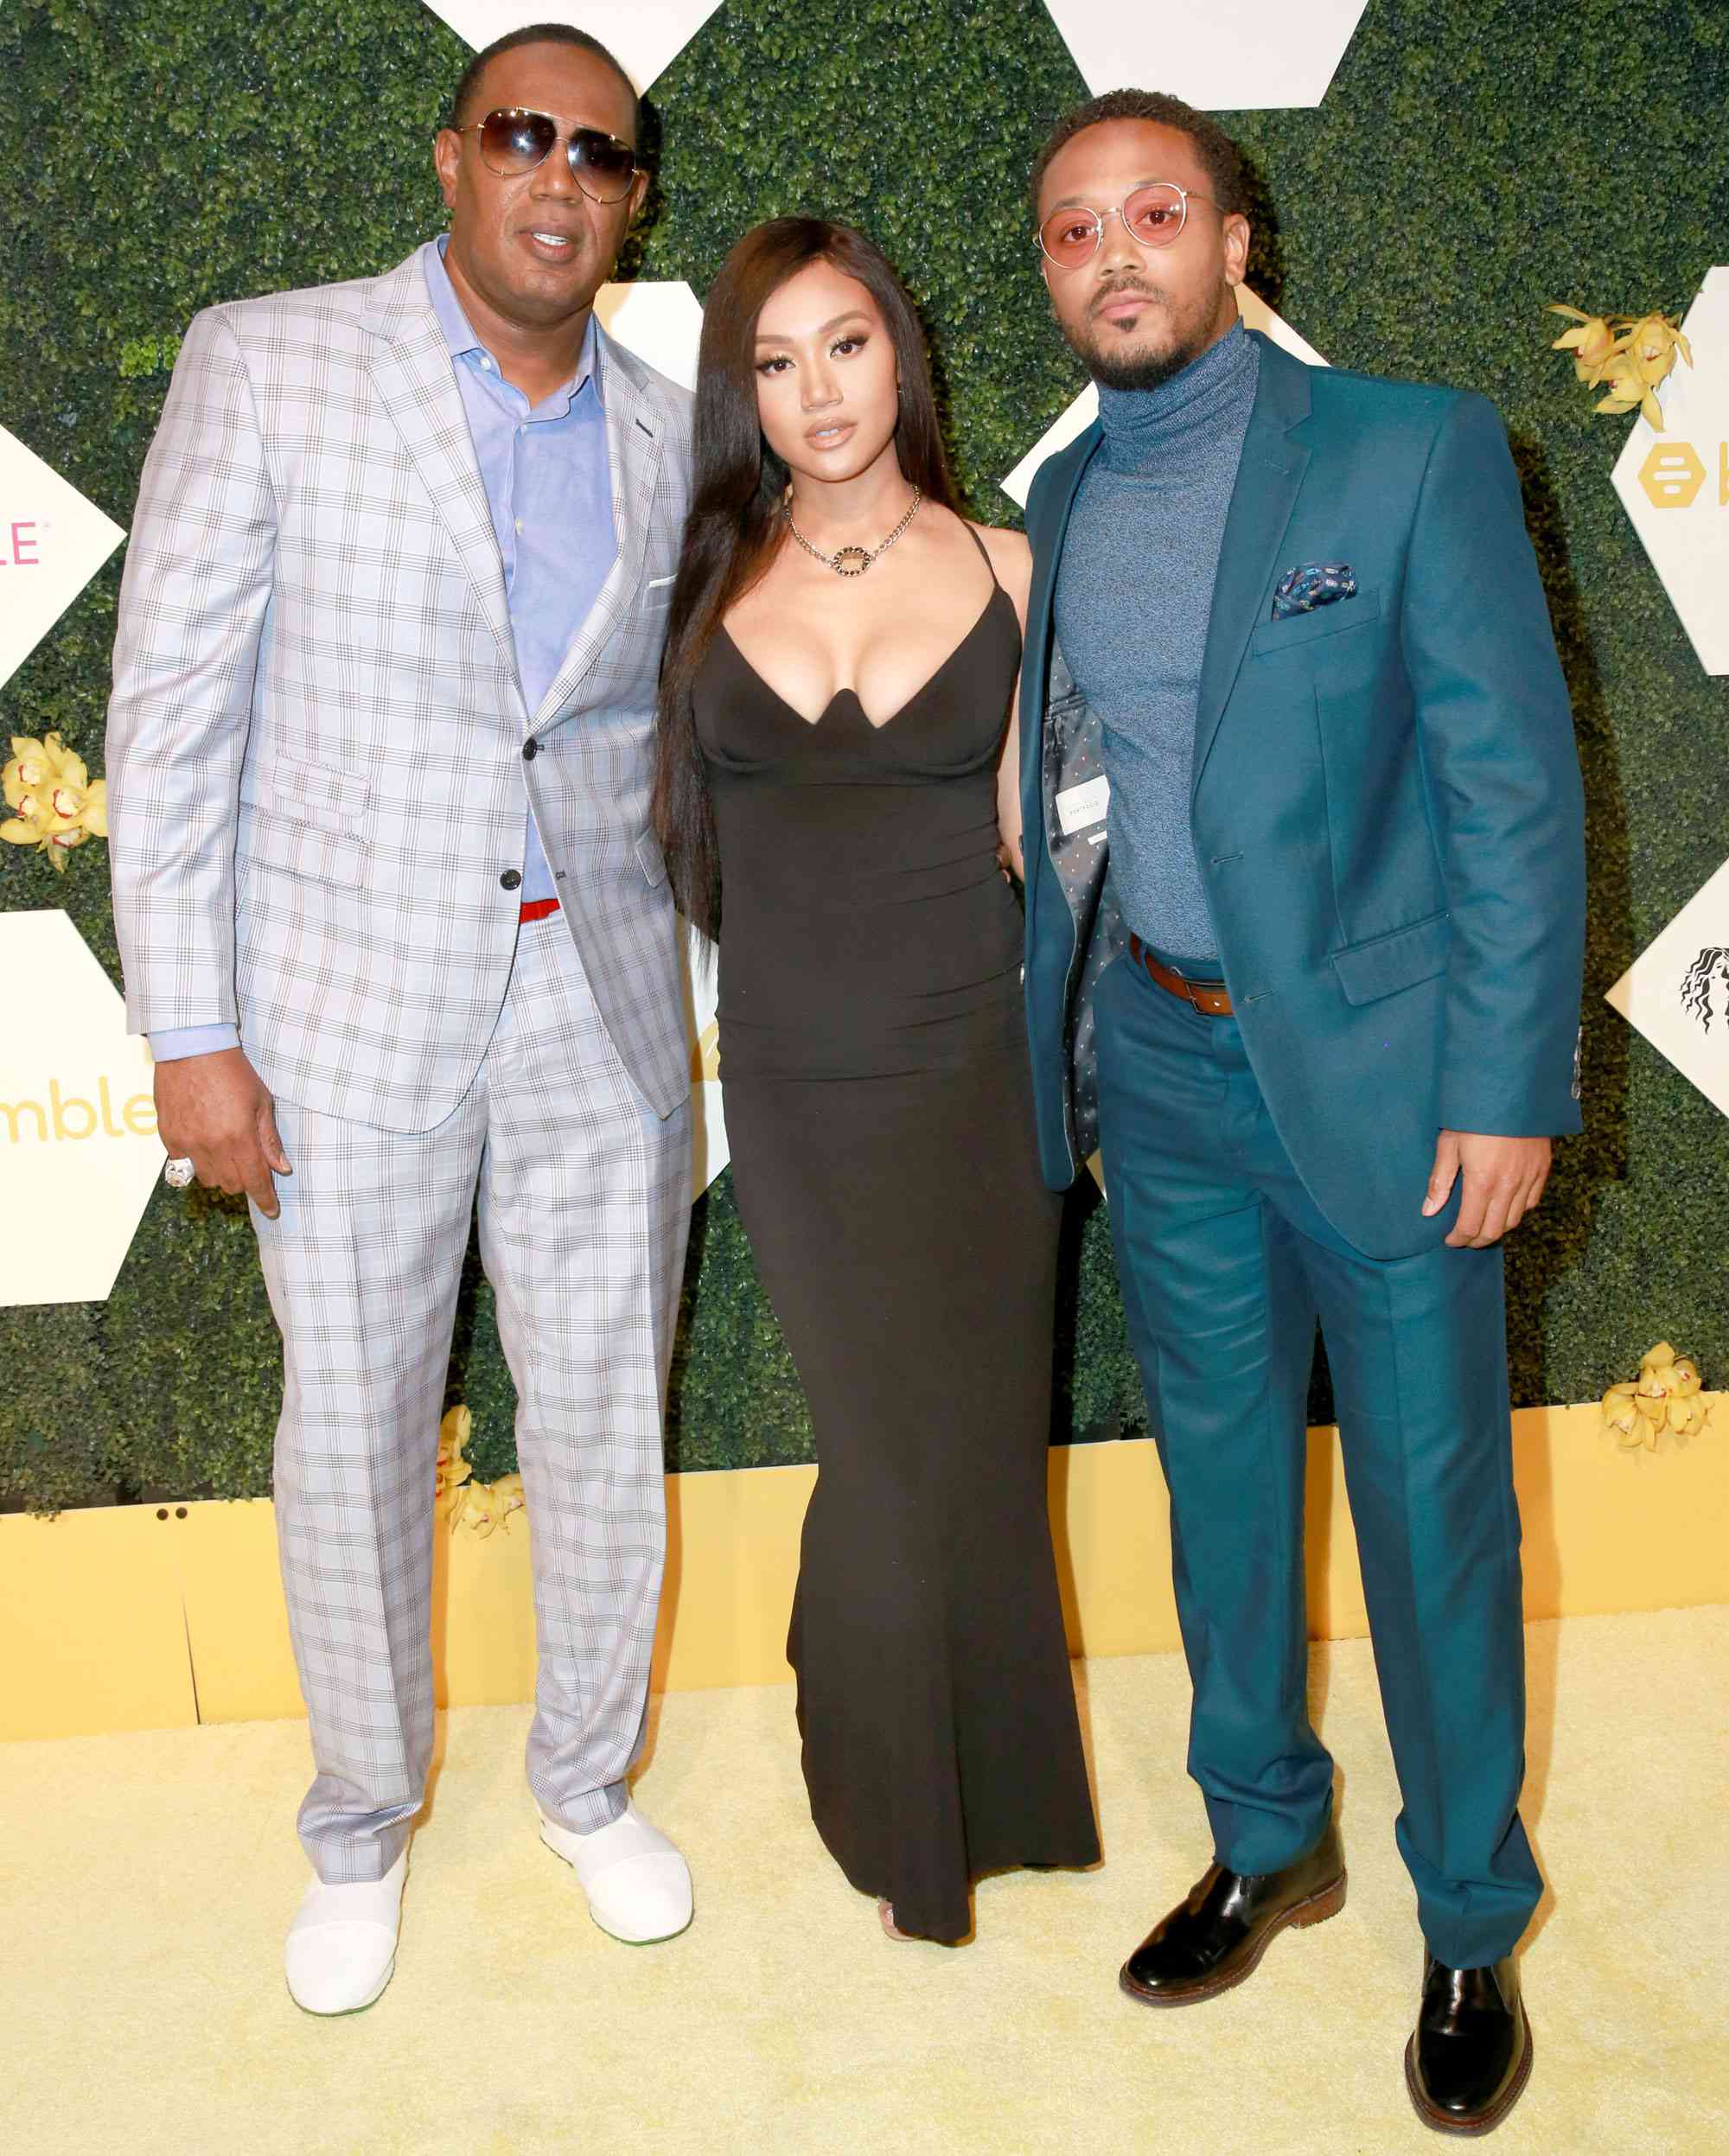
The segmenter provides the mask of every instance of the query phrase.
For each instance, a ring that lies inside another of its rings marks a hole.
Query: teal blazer
[[[1578,1039],[1584,933],[1583,801],[1569,707],[1510,453],[1495,409],[1481,396],[1306,367],[1260,335],[1259,384],[1227,521],[1202,672],[1190,817],[1222,967],[1250,1060],[1279,1136],[1311,1196],[1347,1241],[1377,1260],[1411,1254],[1441,1239],[1448,1217],[1420,1215],[1439,1129],[1541,1136],[1579,1129]],[[1096,424],[1039,470],[1026,511],[1034,561],[1021,692],[1022,788],[1026,867],[1026,994],[1042,1163],[1054,1188],[1071,1183],[1097,1142],[1090,989],[1131,927],[1157,938],[1158,923],[1120,922],[1110,895],[1102,822],[1063,831],[1056,799],[1103,771],[1100,724],[1075,689],[1053,630],[1056,572],[1079,481],[1103,437]],[[1289,568],[1349,564],[1357,596],[1284,621],[1272,618],[1273,589]]]

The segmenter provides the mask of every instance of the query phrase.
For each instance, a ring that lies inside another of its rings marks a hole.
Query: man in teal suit
[[[1507,2115],[1529,2074],[1531,2039],[1512,1955],[1541,1888],[1517,1808],[1523,1764],[1522,1630],[1499,1240],[1541,1196],[1554,1135],[1579,1128],[1576,1050],[1583,941],[1582,801],[1567,701],[1503,427],[1480,397],[1307,367],[1241,325],[1235,300],[1250,239],[1241,160],[1216,124],[1171,98],[1121,91],[1083,106],[1058,128],[1032,175],[1043,271],[1059,325],[1100,386],[1100,421],[1039,471],[1027,509],[1034,558],[1021,711],[1029,1019],[1045,1170],[1062,1188],[1101,1145],[1121,1287],[1171,1491],[1176,1591],[1195,1694],[1189,1766],[1206,1797],[1215,1861],[1126,1963],[1124,1988],[1152,2006],[1196,2002],[1247,1977],[1277,1930],[1332,1915],[1345,1895],[1330,1759],[1306,1715],[1302,1504],[1305,1396],[1317,1318],[1327,1344],[1387,1720],[1404,1799],[1397,1829],[1428,1951],[1406,2075],[1420,2116],[1444,2131],[1483,2132]]]

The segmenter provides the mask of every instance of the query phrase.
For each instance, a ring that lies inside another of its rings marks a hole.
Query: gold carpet
[[[788,2152],[790,2156],[1160,2151],[1173,2156],[1345,2156],[1442,2146],[1410,2113],[1400,2069],[1420,1968],[1411,1895],[1392,1841],[1395,1796],[1366,1644],[1315,1649],[1316,1713],[1341,1763],[1350,1900],[1340,1918],[1277,1941],[1250,1984],[1203,2007],[1155,2014],[1119,1994],[1118,1963],[1206,1859],[1201,1802],[1183,1771],[1187,1680],[1172,1655],[1095,1661],[1078,1671],[1108,1856],[1092,1874],[1006,1875],[980,1885],[976,1942],[960,1949],[891,1944],[820,1850],[804,1809],[788,1687],[675,1694],[659,1712],[639,1800],[692,1858],[699,1915],[681,1940],[640,1950],[613,1944],[588,1922],[572,1875],[539,1846],[520,1767],[526,1708],[467,1708],[447,1717],[432,1808],[413,1842],[397,1977],[372,2012],[327,2023],[299,2014],[282,1987],[279,1942],[306,1875],[290,1822],[308,1770],[303,1725],[258,1723],[0,1746],[0,2144],[9,2155],[528,2156],[529,2152]],[[1494,2143],[1499,2156],[1718,2156],[1728,2150],[1729,1768],[1724,1738],[1728,1609],[1533,1624],[1528,1822],[1551,1885],[1523,1963],[1537,2054],[1529,2092]]]

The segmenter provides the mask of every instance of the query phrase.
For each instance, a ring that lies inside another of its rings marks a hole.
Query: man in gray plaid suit
[[[204,1183],[249,1195],[286,1365],[274,1485],[286,1601],[317,1769],[298,1824],[316,1873],[287,1942],[290,1990],[318,2013],[369,2006],[392,1972],[410,1831],[423,1799],[434,1730],[430,1626],[436,1448],[458,1285],[473,1206],[520,1403],[516,1433],[531,1521],[539,1662],[527,1768],[545,1842],[574,1866],[601,1926],[636,1942],[681,1930],[692,1908],[684,1859],[630,1804],[625,1779],[640,1751],[664,1550],[662,1406],[688,1220],[689,1076],[673,907],[647,811],[657,678],[689,484],[689,397],[604,336],[590,310],[648,184],[635,158],[636,97],[616,61],[580,32],[544,25],[497,41],[469,67],[434,153],[452,229],[381,277],[212,308],[191,324],[145,469],[123,590],[108,745],[115,912],[132,1028],[151,1036],[163,1137]]]

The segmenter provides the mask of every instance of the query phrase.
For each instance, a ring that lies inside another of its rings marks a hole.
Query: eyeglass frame
[[[562,130],[556,116],[538,108],[512,106],[493,108],[479,121],[448,130],[460,137],[472,132],[478,137],[490,121],[501,116],[516,116],[547,120],[554,129],[553,142],[539,159],[519,174],[501,174],[487,161],[478,138],[475,146],[487,169],[499,178],[524,178],[546,163],[562,143],[571,176],[587,198],[600,206],[610,207],[628,200],[635,181],[645,170],[635,146],[597,127],[581,125]],[[584,184],[571,153],[579,136],[590,137],[628,152],[632,164],[630,177],[622,195],[610,199],[595,195]]]
[[[1125,196],[1121,203],[1101,213],[1082,205],[1071,206],[1094,220],[1094,239],[1092,251],[1083,260],[1071,264],[1059,261],[1044,245],[1043,227],[1051,219],[1043,220],[1035,233],[1035,246],[1043,258],[1057,269],[1074,271],[1086,267],[1095,259],[1102,244],[1105,219],[1115,214],[1132,239],[1145,250],[1154,252],[1174,244],[1186,228],[1188,205],[1191,197],[1221,208],[1216,199],[1170,181],[1162,179],[1138,183]],[[1156,187],[1170,188],[1181,198],[1182,214],[1177,228],[1166,240],[1141,240],[1123,215],[1128,201],[1141,191]],[[1060,213],[1055,209],[1050,214],[1053,217]]]

